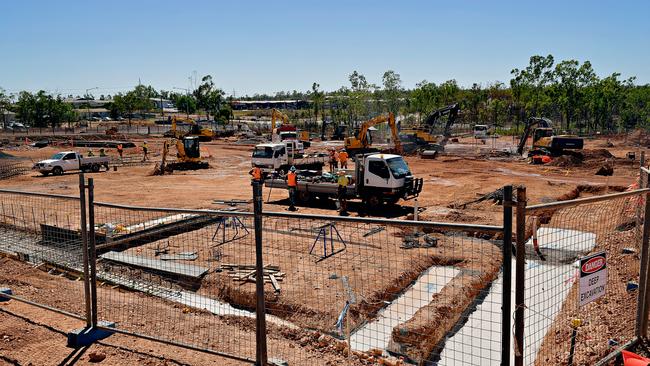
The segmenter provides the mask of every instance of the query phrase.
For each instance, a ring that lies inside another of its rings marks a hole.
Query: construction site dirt
[[[412,360],[426,359],[478,294],[495,280],[501,268],[501,249],[493,244],[494,233],[476,232],[465,238],[446,232],[428,232],[436,242],[435,247],[409,248],[406,237],[413,234],[408,227],[390,226],[379,230],[373,226],[340,228],[347,231],[346,250],[330,258],[318,258],[304,249],[313,247],[315,234],[329,222],[314,220],[298,226],[283,218],[266,218],[264,224],[265,262],[282,272],[279,292],[270,280],[265,286],[268,313],[297,327],[293,328],[269,323],[269,342],[283,354],[297,353],[311,364],[371,364],[362,357],[347,358],[346,345],[332,336],[331,347],[320,347],[312,332],[335,334],[337,319],[345,302],[343,277],[357,286],[358,303],[350,305],[350,327],[356,330],[375,319],[386,303],[394,300],[429,268],[449,266],[461,270],[412,317],[393,330],[389,341]],[[512,137],[501,137],[480,144],[473,138],[460,138],[434,159],[422,159],[416,155],[404,157],[414,176],[425,179],[423,189],[417,200],[401,201],[396,205],[370,211],[360,202],[349,202],[350,216],[413,219],[417,207],[418,220],[494,225],[502,224],[503,212],[498,195],[500,188],[509,184],[526,186],[529,205],[622,191],[637,181],[640,148],[625,136],[587,139],[581,157],[559,157],[548,165],[532,165],[525,159],[512,153],[514,146]],[[133,206],[252,211],[249,169],[253,145],[234,145],[220,140],[201,143],[201,153],[210,164],[210,169],[178,172],[161,176],[152,175],[155,163],[160,162],[163,138],[148,138],[149,161],[86,175],[93,178],[95,201]],[[156,256],[162,247],[173,253],[195,253],[197,257],[190,264],[211,269],[198,284],[188,288],[198,294],[243,309],[255,309],[255,283],[250,281],[236,281],[227,263],[254,264],[254,243],[249,235],[219,242],[215,225],[196,229],[191,236],[202,240],[193,244],[183,235],[165,237],[139,245],[119,247],[124,254]],[[237,346],[251,357],[255,354],[255,320],[231,316],[216,317],[197,310],[184,311],[183,305],[159,298],[149,309],[136,309],[142,302],[118,305],[134,311],[121,311],[122,319],[143,328],[156,327],[158,314],[193,317],[197,328],[185,332],[200,334],[210,327],[219,327],[225,333],[244,335]],[[57,301],[55,289],[79,285],[69,278],[54,276],[9,259],[0,259],[0,283],[30,294],[32,300],[46,295],[64,310],[81,312],[64,297]],[[110,345],[94,345],[100,352],[112,357],[153,365],[168,361],[179,364],[228,364],[204,355],[201,362],[192,359],[189,351],[171,351],[169,347],[141,340],[133,347],[126,336],[111,338]],[[78,195],[78,174],[44,177],[34,171],[1,180],[2,188],[36,192]],[[57,334],[39,323],[60,329],[70,329],[75,322],[60,317],[38,314],[24,305],[12,303],[0,305],[0,320],[17,323],[27,321],[6,314],[2,310],[29,318],[35,334]],[[286,212],[289,200],[286,190],[263,188],[264,211]],[[15,157],[35,162],[59,152],[59,147],[22,148],[5,151]],[[146,219],[99,208],[96,222],[100,224],[136,224]],[[298,205],[298,213],[335,215],[336,202],[319,200],[312,205]],[[6,357],[19,363],[40,363],[39,359],[14,350],[6,350]],[[30,350],[48,350],[51,345],[25,335],[20,344]],[[119,292],[131,290],[106,286],[99,289],[105,300],[131,298],[119,296]],[[627,281],[631,271],[613,270],[609,281]],[[137,147],[124,149],[128,156],[140,156],[143,139],[133,139]],[[231,342],[215,342],[206,346],[229,354]],[[611,176],[595,175],[603,164],[614,168]],[[318,151],[337,143],[313,142],[310,149]],[[10,327],[1,326],[0,337],[17,337]],[[150,314],[150,319],[133,319],[139,314]],[[113,148],[106,153],[113,158],[118,156]],[[134,356],[133,348],[146,350]],[[630,159],[628,152],[634,152],[636,160]],[[107,266],[102,269],[109,272],[116,267]],[[377,235],[369,240],[364,234]],[[547,361],[555,356],[547,353]]]

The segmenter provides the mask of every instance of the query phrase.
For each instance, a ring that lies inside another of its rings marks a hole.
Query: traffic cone
[[[650,359],[648,358],[642,357],[634,353],[627,351],[622,351],[624,366],[646,366],[650,365]]]

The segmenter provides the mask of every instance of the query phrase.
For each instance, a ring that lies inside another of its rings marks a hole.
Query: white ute
[[[109,157],[84,157],[79,153],[72,151],[64,151],[54,155],[49,159],[40,161],[34,165],[32,169],[37,171],[45,176],[49,175],[51,173],[54,175],[61,175],[65,172],[78,170],[85,171],[99,172],[99,171],[103,165],[108,172],[109,166]]]

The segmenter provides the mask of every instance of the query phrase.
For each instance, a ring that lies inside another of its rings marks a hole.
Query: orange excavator
[[[387,122],[391,130],[393,143],[394,143],[394,149],[397,154],[402,154],[403,150],[398,132],[394,114],[390,113],[387,115],[381,115],[363,123],[359,129],[357,136],[347,137],[345,140],[345,147],[348,153],[352,156],[365,153],[374,152],[378,150],[372,147],[372,143],[370,135],[370,128],[376,125]]]

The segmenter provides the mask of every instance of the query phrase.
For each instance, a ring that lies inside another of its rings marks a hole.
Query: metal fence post
[[[84,174],[80,172],[79,177],[80,210],[80,230],[82,242],[82,255],[83,261],[84,283],[84,298],[86,314],[86,323],[87,327],[90,327],[92,323],[91,312],[90,280],[89,274],[88,251],[88,239],[86,213],[86,200],[85,191],[86,187]]]
[[[513,187],[510,185],[504,187],[503,216],[503,280],[502,303],[502,328],[501,361],[501,366],[510,366],[511,329],[511,300],[512,296],[511,292],[512,274],[512,203],[513,205],[512,197]]]
[[[515,332],[514,355],[515,366],[523,366],[524,334],[524,325],[525,275],[525,240],[526,218],[526,187],[517,187],[516,234],[516,262],[515,275],[516,279],[515,288]]]
[[[649,276],[650,274],[648,266],[649,257],[650,226],[648,222],[650,215],[650,208],[649,195],[645,193],[645,205],[643,223],[643,229],[640,255],[639,290],[637,306],[637,323],[636,333],[637,337],[643,338],[647,338],[648,318],[648,306],[650,299],[650,291],[648,291]],[[644,167],[640,168],[640,181],[645,182],[645,186],[641,186],[638,188],[647,188],[650,184],[648,174]],[[636,223],[642,223],[638,219]],[[645,174],[646,180],[642,179]]]
[[[97,316],[98,318],[97,309],[96,266],[96,245],[95,226],[94,203],[94,182],[93,178],[88,178],[88,208],[89,230],[89,250],[88,259],[90,270],[90,276],[89,280],[91,289],[90,293],[91,297],[91,324],[93,328],[97,326]]]
[[[254,214],[254,224],[256,251],[256,343],[256,365],[261,366],[267,366],[267,360],[266,325],[265,295],[264,288],[264,280],[262,248],[262,183],[256,180],[252,182],[253,190]]]

